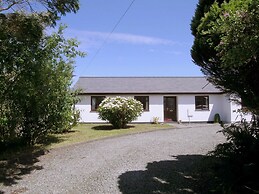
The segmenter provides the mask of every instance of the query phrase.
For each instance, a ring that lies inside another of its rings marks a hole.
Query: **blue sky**
[[[190,51],[193,41],[193,36],[191,35],[190,26],[191,19],[194,14],[198,0],[185,0],[181,1],[171,0],[136,0],[131,7],[112,34],[110,34],[115,25],[133,0],[80,0],[81,7],[77,14],[69,14],[62,18],[61,22],[68,25],[66,32],[66,36],[71,37],[75,37],[81,42],[80,49],[88,54],[86,57],[81,59],[79,57],[76,61],[75,76],[75,80],[80,76],[202,76],[200,68],[193,63],[190,55]],[[105,43],[108,36],[109,38]]]

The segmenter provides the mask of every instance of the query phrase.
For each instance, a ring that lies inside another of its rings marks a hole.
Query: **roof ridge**
[[[193,92],[208,93],[212,92],[220,93],[222,92],[218,89],[207,80],[206,77],[197,76],[187,77],[182,77],[176,76],[172,77],[166,76],[140,76],[136,76],[132,77],[126,76],[122,77],[118,77],[113,76],[107,77],[102,76],[98,77],[88,76],[90,77],[80,77],[76,83],[74,88],[80,88],[84,91],[88,93],[140,93],[138,92],[145,93],[151,93],[149,92],[158,93],[166,93],[170,92],[177,93],[188,93]]]

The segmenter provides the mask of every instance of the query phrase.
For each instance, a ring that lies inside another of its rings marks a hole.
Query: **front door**
[[[164,97],[164,121],[167,122],[173,121],[177,121],[176,114],[177,116],[176,111],[176,97]]]

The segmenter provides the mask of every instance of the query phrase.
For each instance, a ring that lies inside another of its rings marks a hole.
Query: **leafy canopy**
[[[223,2],[215,1],[201,14],[196,13],[192,23],[192,31],[195,38],[193,46],[191,51],[193,60],[202,70],[211,82],[224,91],[233,95],[242,100],[242,104],[255,114],[253,120],[249,123],[243,120],[241,123],[235,123],[225,127],[222,131],[227,138],[227,142],[218,145],[213,155],[221,159],[222,167],[217,169],[223,169],[224,179],[223,189],[229,193],[236,193],[236,191],[243,193],[258,192],[258,172],[259,166],[258,155],[259,135],[258,137],[259,93],[259,63],[258,59],[259,55],[259,0],[232,0]]]
[[[0,13],[6,14],[7,13],[28,13],[26,14],[32,13],[36,14],[40,17],[46,22],[52,25],[56,25],[56,21],[60,19],[60,18],[68,13],[72,12],[75,13],[79,10],[79,0],[29,0],[31,1],[25,0],[4,0],[0,1]]]
[[[0,13],[0,89],[0,147],[2,148],[14,143],[20,143],[30,145],[37,143],[44,139],[49,133],[58,132],[70,129],[78,118],[74,106],[77,100],[76,93],[70,90],[72,80],[73,66],[75,57],[84,55],[85,54],[77,50],[78,42],[74,39],[65,39],[63,36],[63,26],[57,32],[50,35],[44,33],[46,22],[41,14],[34,13],[32,14],[26,14],[22,12],[16,12],[14,13]]]
[[[242,104],[255,114],[259,114],[259,79],[258,75],[259,71],[258,57],[259,39],[258,41],[259,25],[259,2],[256,0],[229,0],[231,1],[221,3],[216,1],[210,5],[208,11],[204,13],[197,24],[197,18],[194,17],[192,24],[192,31],[195,37],[194,43],[191,52],[193,60],[201,69],[211,82],[224,91],[242,99]]]
[[[85,55],[77,50],[78,43],[75,39],[66,40],[63,36],[63,30],[61,27],[58,32],[51,35],[44,34],[44,31],[47,26],[55,26],[60,17],[71,12],[77,12],[79,8],[79,0],[74,0],[4,0],[0,2],[0,104],[0,147],[2,148],[14,143],[20,143],[32,145],[42,140],[51,132],[56,132],[69,129],[78,118],[74,106],[77,100],[76,93],[70,90],[73,69],[74,57],[79,56]]]

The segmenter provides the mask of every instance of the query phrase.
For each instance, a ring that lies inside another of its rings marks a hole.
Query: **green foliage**
[[[192,56],[197,65],[201,66],[202,70],[214,84],[223,90],[230,93],[235,94],[242,99],[242,103],[248,108],[258,115],[258,98],[259,94],[258,89],[258,80],[259,66],[257,60],[259,41],[258,43],[259,21],[259,8],[258,10],[259,2],[256,0],[232,0],[223,2],[214,0],[214,2],[201,0],[198,6],[192,22],[192,31],[195,38],[194,44],[192,48]],[[244,123],[242,123],[244,128],[253,130],[253,127],[245,127]],[[236,124],[235,126],[228,128],[231,129],[236,128]],[[233,138],[237,136],[232,134]]]
[[[219,113],[216,113],[214,116],[214,123],[221,123],[221,119]]]
[[[194,17],[192,18],[191,27],[192,33],[195,37],[191,52],[192,57],[195,63],[201,67],[201,69],[205,75],[213,75],[220,76],[219,69],[217,65],[217,61],[218,61],[215,50],[213,45],[210,45],[207,41],[208,38],[213,38],[216,46],[219,42],[219,37],[215,35],[215,36],[212,37],[206,36],[198,31],[198,27],[200,26],[202,19],[205,15],[210,9],[214,2],[216,2],[220,5],[225,1],[221,0],[199,0],[199,2],[196,9]]]
[[[25,0],[14,1],[12,0],[3,0],[1,1],[0,2],[0,13],[14,13],[18,12],[29,13],[36,13],[37,16],[41,18],[42,22],[43,20],[45,24],[54,25],[56,25],[56,20],[58,20],[67,13],[73,12],[75,13],[78,11],[79,7],[79,0],[48,0],[29,0],[31,1]]]
[[[215,2],[220,3],[218,4],[222,4],[225,1],[223,0],[199,0],[199,4],[198,2],[194,17],[192,18],[191,27],[192,34],[195,36],[197,33],[197,29],[200,24],[201,17],[202,18],[203,18],[206,12],[207,13],[210,9],[211,5]],[[230,0],[226,1],[228,2]]]
[[[195,16],[192,22],[192,31],[195,38],[192,50],[192,57],[196,64],[200,66],[203,73],[207,76],[209,80],[222,90],[235,96],[242,99],[242,104],[255,114],[259,115],[259,90],[258,86],[259,82],[259,77],[257,76],[259,72],[259,66],[257,58],[259,54],[258,50],[259,42],[258,34],[259,32],[259,2],[256,0],[231,0],[223,3],[215,1],[213,4],[208,3],[210,9],[199,9],[197,8]],[[207,10],[203,13],[197,13],[197,11],[203,11]]]
[[[67,130],[77,122],[78,118],[78,114],[75,110],[74,105],[77,100],[76,93],[70,90],[73,69],[74,57],[83,55],[83,53],[77,51],[78,42],[72,39],[66,40],[62,35],[63,28],[60,28],[58,32],[51,35],[44,34],[44,31],[47,26],[55,26],[58,19],[63,15],[70,12],[76,12],[79,8],[79,0],[65,0],[61,1],[47,0],[34,0],[30,1],[24,0],[15,1],[5,0],[0,2],[0,89],[0,144],[1,148],[14,144],[19,143],[30,145],[37,143],[49,133]]]
[[[74,57],[85,55],[77,50],[78,42],[73,39],[66,40],[63,36],[63,26],[57,32],[50,35],[43,34],[44,27],[40,21],[41,19],[36,15],[25,15],[16,13],[6,16],[0,17],[0,29],[1,33],[0,37],[1,43],[0,47],[1,51],[0,56],[0,85],[1,89],[0,94],[0,144],[4,145],[8,145],[13,142],[20,142],[28,145],[32,145],[40,141],[50,132],[58,132],[70,129],[75,120],[74,114],[75,112],[74,105],[77,101],[76,93],[70,90],[73,70]]]
[[[244,107],[256,115],[259,115],[259,65],[258,61],[259,33],[259,1],[255,0],[232,0],[221,2],[215,0],[214,3],[208,2],[210,8],[202,9],[198,7],[192,22],[192,31],[195,38],[191,53],[194,61],[202,70],[209,80],[224,92],[232,94],[232,96],[237,97],[236,100],[241,99],[243,107]],[[222,159],[222,173],[225,178],[223,182],[226,193],[258,193],[259,171],[259,163],[258,159],[259,151],[259,123],[257,117],[250,124],[244,121],[225,127],[222,131],[227,138],[227,142],[223,144],[218,145],[213,154]],[[201,5],[207,4],[202,0],[199,1],[204,3]]]
[[[231,193],[235,191],[239,191],[239,193],[254,193],[250,191],[259,191],[258,183],[259,181],[259,157],[258,159],[259,151],[259,117],[249,123],[244,120],[240,123],[235,123],[230,125],[226,127],[222,130],[223,134],[227,137],[227,143],[219,144],[216,148],[212,153],[215,156],[221,159],[223,162],[220,170],[223,175],[220,176],[224,178],[223,183],[226,191],[228,191]]]
[[[132,98],[127,98],[117,96],[119,97],[108,97],[103,100],[98,108],[99,118],[103,120],[108,121],[112,124],[114,128],[125,128],[127,124],[128,123],[134,120],[135,120],[142,114],[143,110],[143,105],[138,101]]]

